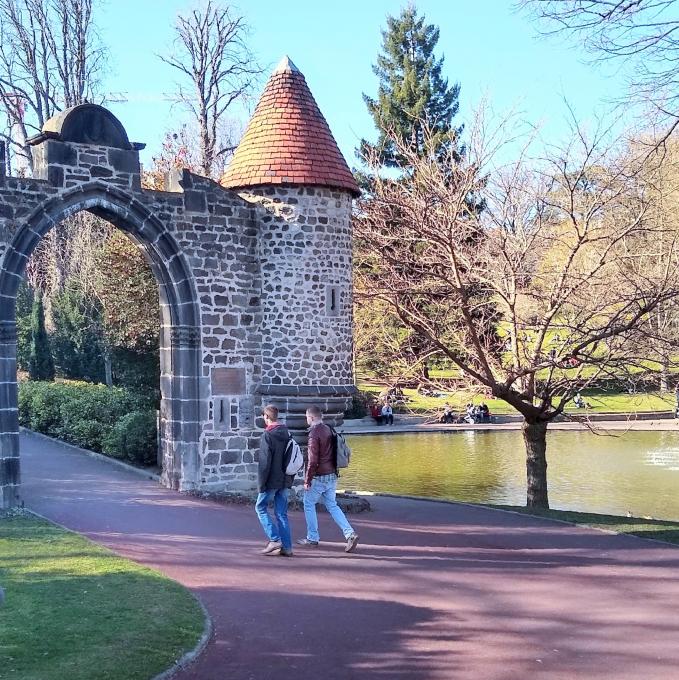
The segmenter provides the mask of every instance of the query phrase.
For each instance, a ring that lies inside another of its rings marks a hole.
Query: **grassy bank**
[[[588,412],[597,413],[637,413],[672,410],[675,405],[674,395],[669,393],[652,392],[631,394],[627,393],[615,393],[592,390],[586,390],[582,393],[589,409],[577,409],[572,404],[567,407],[566,412],[583,415]],[[445,393],[438,397],[425,397],[417,393],[416,389],[402,389],[407,402],[396,407],[401,412],[409,412],[420,414],[442,411],[446,401],[457,411],[463,411],[465,405],[469,402],[476,404],[487,403],[492,414],[516,414],[515,409],[503,401],[487,397],[477,393],[463,390]],[[368,380],[361,380],[358,385],[359,389],[372,394],[377,398],[384,387]]]
[[[679,545],[679,522],[672,521],[598,514],[571,511],[553,510],[542,510],[521,506],[499,505],[489,505],[492,507],[550,519],[555,519],[575,524],[656,540]]]
[[[25,680],[137,680],[147,680],[167,668],[184,653],[195,646],[202,633],[204,622],[202,610],[187,589],[160,574],[116,555],[80,536],[28,515],[0,517],[0,584],[5,590],[5,604],[0,610],[0,679]]]

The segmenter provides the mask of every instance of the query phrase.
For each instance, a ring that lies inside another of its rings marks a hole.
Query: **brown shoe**
[[[276,552],[277,553],[282,547],[282,543],[279,541],[269,541],[266,546],[261,552],[261,554],[266,555],[270,555]]]
[[[355,533],[354,533],[347,538],[347,544],[345,548],[345,552],[350,553],[354,551],[357,545],[359,540],[359,536]]]

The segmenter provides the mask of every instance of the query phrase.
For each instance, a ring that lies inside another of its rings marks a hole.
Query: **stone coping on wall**
[[[256,389],[257,394],[270,396],[301,397],[331,397],[336,396],[345,397],[357,393],[357,388],[353,385],[324,386],[320,385],[304,385],[302,386],[265,384],[267,385],[261,385]]]

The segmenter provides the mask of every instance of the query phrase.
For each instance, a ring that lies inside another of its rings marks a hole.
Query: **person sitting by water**
[[[585,408],[586,404],[580,392],[578,391],[574,397],[573,400],[574,403],[577,408]]]
[[[444,406],[444,410],[440,420],[441,423],[446,424],[451,424],[455,422],[455,416],[452,408],[449,403],[446,402]]]
[[[377,402],[373,402],[371,405],[370,410],[371,417],[374,419],[377,425],[381,425],[382,421],[381,408]]]
[[[389,401],[386,401],[381,410],[381,414],[383,422],[387,425],[393,425],[394,421],[393,414],[393,409]]]
[[[471,402],[467,404],[466,409],[465,422],[472,424],[476,423],[476,411],[474,406]]]
[[[490,422],[491,415],[490,412],[489,407],[484,402],[480,407],[480,413],[481,421],[484,422]]]

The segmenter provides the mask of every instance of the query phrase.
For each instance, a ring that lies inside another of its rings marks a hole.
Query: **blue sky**
[[[585,55],[576,45],[539,36],[533,23],[524,15],[514,13],[509,0],[421,0],[416,3],[420,12],[440,27],[439,53],[445,54],[445,73],[451,82],[461,82],[461,121],[484,95],[500,110],[518,107],[528,121],[542,124],[546,136],[559,139],[566,131],[566,98],[584,121],[608,107],[606,102],[621,93],[622,81],[610,68],[606,71],[583,63]],[[345,0],[338,2],[306,0],[242,0],[236,5],[251,24],[251,46],[268,73],[286,53],[302,71],[348,162],[354,164],[354,150],[361,136],[374,137],[373,125],[361,97],[364,91],[374,96],[378,85],[371,68],[378,53],[386,14],[398,14],[405,3],[386,0]],[[110,92],[126,92],[129,102],[109,105],[128,130],[131,139],[149,145],[141,158],[146,164],[158,150],[165,131],[178,128],[185,114],[162,99],[164,93],[171,92],[177,75],[155,56],[171,46],[173,24],[178,12],[190,6],[185,0],[109,0],[98,24],[111,55],[105,89]]]

